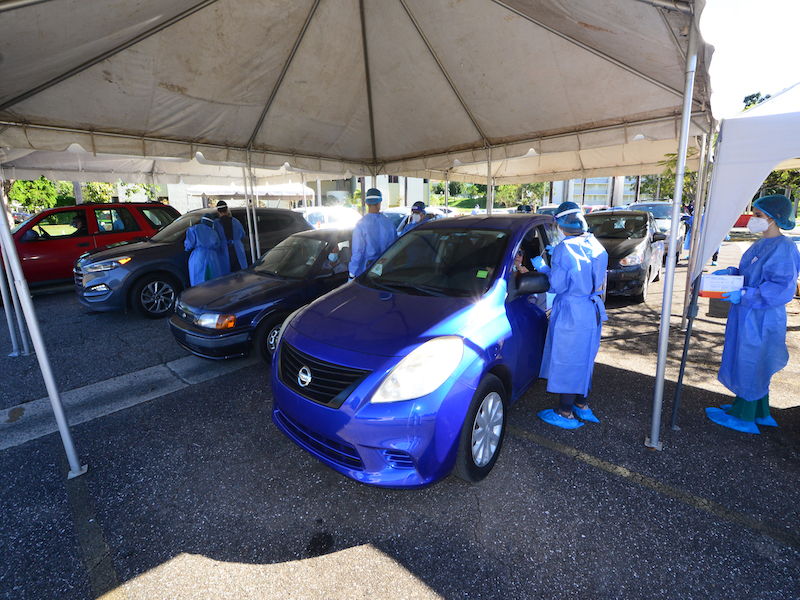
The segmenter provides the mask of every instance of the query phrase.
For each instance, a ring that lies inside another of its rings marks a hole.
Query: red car
[[[72,282],[74,261],[85,252],[113,244],[149,237],[181,215],[175,208],[158,203],[97,203],[53,208],[44,210],[16,227],[12,232],[25,276],[29,284]]]

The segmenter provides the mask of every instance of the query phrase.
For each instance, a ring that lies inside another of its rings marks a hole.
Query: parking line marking
[[[677,500],[685,504],[736,524],[744,526],[769,536],[791,546],[796,549],[800,549],[800,535],[790,530],[781,528],[743,514],[712,501],[693,495],[649,477],[603,460],[571,447],[514,426],[508,426],[509,433],[558,452],[619,477],[623,478]]]

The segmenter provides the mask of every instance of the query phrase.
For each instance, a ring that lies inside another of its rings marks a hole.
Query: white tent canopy
[[[772,170],[797,167],[797,160],[800,156],[800,82],[760,104],[734,117],[722,121],[709,191],[705,221],[708,225],[701,245],[693,263],[693,278],[697,276]]]
[[[122,0],[21,1],[0,4],[0,39],[14,41],[3,46],[0,67],[0,147],[59,152],[76,143],[90,154],[193,159],[198,151],[209,161],[247,163],[259,168],[281,168],[352,175],[442,173],[454,166],[494,161],[537,155],[537,169],[525,175],[540,180],[589,174],[631,174],[653,164],[652,156],[636,160],[638,134],[651,142],[676,140],[682,105],[686,34],[690,20],[701,12],[705,1],[623,0],[329,0],[172,0],[140,0],[134,8]],[[703,47],[692,106],[694,114],[707,115],[710,91],[705,68],[712,48]],[[694,122],[707,130],[705,115]]]

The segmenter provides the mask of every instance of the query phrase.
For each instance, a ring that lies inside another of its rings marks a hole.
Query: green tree
[[[82,184],[82,191],[85,202],[94,203],[104,203],[111,202],[116,187],[112,184],[99,182],[89,182]]]
[[[449,196],[453,197],[457,196],[462,193],[462,183],[457,181],[450,181],[448,186]]]
[[[149,201],[155,201],[157,198],[157,189],[154,184],[137,183],[135,184],[124,184],[121,186],[125,199],[137,193],[144,193]]]
[[[11,201],[22,205],[27,211],[32,212],[52,207],[56,205],[57,190],[55,185],[43,176],[40,176],[40,178],[34,181],[18,180],[13,183],[9,192],[9,197]]]
[[[56,206],[69,206],[77,204],[74,195],[74,191],[72,182],[64,181],[58,181],[56,184],[57,195],[56,196]]]
[[[437,182],[431,186],[431,192],[437,194],[444,194],[444,183],[441,181]]]

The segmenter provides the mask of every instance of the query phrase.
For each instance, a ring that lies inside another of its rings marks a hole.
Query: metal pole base
[[[652,450],[659,450],[659,451],[663,450],[663,445],[661,441],[658,441],[654,446],[651,442],[650,436],[647,436],[645,440],[645,446],[651,449]]]
[[[86,473],[88,469],[88,465],[82,465],[78,471],[71,470],[68,474],[67,479],[72,479],[82,475]]]
[[[671,425],[671,429],[674,431],[681,431],[681,428],[679,426],[675,425]]]

